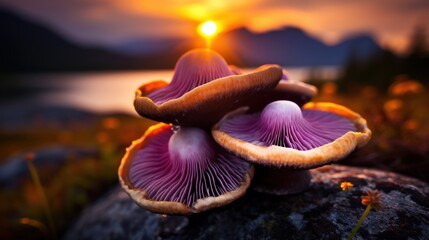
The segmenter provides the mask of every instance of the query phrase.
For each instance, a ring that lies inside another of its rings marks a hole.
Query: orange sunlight
[[[211,47],[211,41],[215,36],[218,33],[219,29],[216,23],[215,22],[210,20],[202,23],[197,27],[197,31],[199,34],[200,35],[206,39],[206,47],[209,48]]]
[[[206,38],[210,38],[214,37],[217,33],[218,29],[217,24],[213,21],[207,21],[199,25],[197,30],[200,35]]]
[[[418,10],[412,15],[406,12],[393,9],[387,11],[382,3],[375,1],[362,3],[353,1],[342,4],[333,4],[334,1],[329,1],[331,4],[325,4],[312,0],[312,7],[310,8],[298,3],[276,1],[272,0],[266,1],[259,0],[241,1],[209,0],[196,1],[188,0],[159,0],[155,2],[134,0],[125,4],[119,1],[122,7],[128,10],[151,15],[180,19],[191,24],[199,23],[214,18],[222,27],[222,33],[239,27],[246,27],[255,32],[263,32],[277,29],[287,26],[295,26],[303,29],[309,34],[319,38],[327,44],[335,44],[348,36],[358,33],[370,33],[384,46],[388,46],[399,52],[405,51],[407,44],[407,38],[413,26],[425,18],[424,10]],[[192,36],[192,31],[176,31],[178,34]],[[394,2],[398,5],[399,0]],[[360,16],[368,16],[363,18]]]

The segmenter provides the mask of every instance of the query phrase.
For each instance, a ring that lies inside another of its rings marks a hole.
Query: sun
[[[214,37],[217,33],[218,29],[217,24],[213,21],[207,21],[203,23],[201,23],[198,27],[198,33],[202,36],[206,38],[210,38]]]

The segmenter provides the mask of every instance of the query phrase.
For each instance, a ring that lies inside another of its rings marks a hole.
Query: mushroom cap
[[[253,175],[253,166],[242,159],[227,152],[215,143],[213,139],[205,131],[195,128],[182,128],[174,133],[170,124],[160,123],[149,128],[143,137],[133,142],[122,159],[118,172],[120,182],[122,187],[138,205],[150,211],[165,214],[192,214],[225,205],[242,196],[249,186]]]
[[[318,91],[316,87],[312,85],[303,82],[292,80],[285,80],[281,79],[276,87],[271,89],[267,89],[263,91],[259,94],[257,99],[253,99],[252,102],[247,104],[252,112],[256,110],[262,110],[264,106],[272,102],[280,100],[286,100],[291,101],[297,104],[298,106],[302,106],[310,101],[316,95]]]
[[[302,106],[310,101],[318,92],[317,88],[314,86],[301,81],[291,80],[288,75],[288,72],[284,69],[282,69],[282,75],[281,79],[278,83],[275,88],[270,88],[263,91],[258,94],[257,98],[250,98],[243,106],[249,106],[249,112],[253,112],[260,111],[268,104],[275,101],[282,100],[286,100],[294,102],[298,105]],[[273,65],[266,64],[258,68],[265,68]]]
[[[262,112],[246,114],[247,108],[241,108],[229,113],[218,123],[212,128],[212,135],[218,144],[237,155],[251,162],[268,166],[287,167],[299,169],[307,169],[334,162],[346,156],[357,147],[365,145],[371,137],[371,132],[363,118],[358,114],[343,106],[332,103],[308,103],[301,109],[295,103],[288,101],[276,101],[266,106]]]
[[[258,69],[251,73],[239,75],[233,75],[233,73],[221,56],[215,52],[207,49],[199,49],[190,51],[182,56],[176,64],[175,71],[172,81],[168,84],[161,81],[152,82],[143,85],[137,90],[134,102],[134,106],[137,112],[142,116],[158,121],[176,124],[183,126],[191,126],[210,127],[215,123],[221,119],[224,114],[242,105],[250,98],[254,97],[260,92],[267,89],[274,88],[280,80],[282,73],[281,68],[273,65]]]

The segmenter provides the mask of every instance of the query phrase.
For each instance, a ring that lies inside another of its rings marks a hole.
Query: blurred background
[[[429,2],[425,0],[338,1],[332,0],[279,1],[275,0],[229,1],[214,0],[194,1],[159,0],[155,1],[83,0],[62,1],[50,0],[0,0],[0,211],[0,239],[32,238],[37,239],[53,238],[53,232],[46,215],[46,206],[28,167],[35,167],[46,195],[57,236],[61,237],[82,209],[117,183],[117,168],[127,146],[135,139],[139,138],[153,122],[136,116],[132,104],[135,89],[142,83],[157,79],[170,80],[176,60],[187,50],[205,46],[205,41],[196,31],[198,24],[211,19],[217,24],[219,33],[212,39],[211,47],[223,55],[228,63],[249,70],[263,64],[274,63],[284,67],[292,79],[309,82],[320,89],[315,101],[330,101],[342,104],[361,114],[367,119],[374,136],[370,143],[343,160],[342,164],[389,170],[429,182],[429,20]]]

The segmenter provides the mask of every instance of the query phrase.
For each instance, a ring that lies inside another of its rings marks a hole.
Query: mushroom
[[[185,53],[177,62],[172,80],[169,84],[163,81],[155,81],[142,85],[136,92],[134,104],[136,111],[142,116],[158,121],[176,124],[181,126],[206,127],[210,127],[215,123],[221,119],[224,114],[238,107],[242,106],[244,102],[250,98],[254,97],[260,92],[267,89],[274,88],[280,80],[282,75],[282,71],[280,67],[272,65],[257,69],[256,71],[247,74],[237,75],[233,75],[233,71],[228,66],[224,59],[217,53],[208,49],[197,49]]]
[[[371,132],[366,125],[366,120],[356,113],[345,107],[331,103],[308,103],[301,108],[294,102],[281,100],[270,103],[260,112],[246,115],[247,107],[238,109],[229,113],[212,128],[212,135],[218,144],[235,154],[253,163],[260,164],[266,166],[259,174],[256,168],[255,181],[260,181],[259,190],[278,194],[296,193],[305,190],[311,180],[307,169],[320,166],[337,161],[343,158],[356,148],[362,146],[368,142],[371,136]],[[287,176],[294,173],[294,182],[287,179],[280,183],[277,179],[283,175]],[[293,183],[301,181],[299,186]]]
[[[160,123],[149,128],[142,138],[133,142],[122,159],[118,172],[120,182],[122,187],[138,205],[150,211],[165,214],[190,214],[225,205],[242,196],[249,186],[253,173],[252,165],[240,158],[229,153],[218,145],[214,141],[208,133],[201,129],[180,127],[177,131],[173,131],[171,124]]]
[[[247,101],[245,105],[249,107],[249,112],[261,111],[266,105],[272,102],[279,100],[286,100],[295,102],[297,105],[302,106],[309,101],[316,95],[318,91],[316,87],[312,85],[303,82],[290,79],[286,70],[282,68],[282,75],[281,79],[275,88],[266,89],[259,94],[257,98],[252,98]],[[264,65],[260,68],[268,67],[273,65]]]
[[[318,91],[316,87],[312,85],[303,82],[290,79],[286,70],[282,68],[282,75],[281,79],[278,83],[275,88],[269,88],[262,91],[255,97],[249,98],[241,105],[249,107],[248,111],[249,113],[261,111],[266,105],[272,102],[280,100],[286,100],[294,102],[298,105],[302,106],[307,103],[316,95]],[[266,64],[256,69],[256,70],[266,68],[270,66],[278,66]]]

